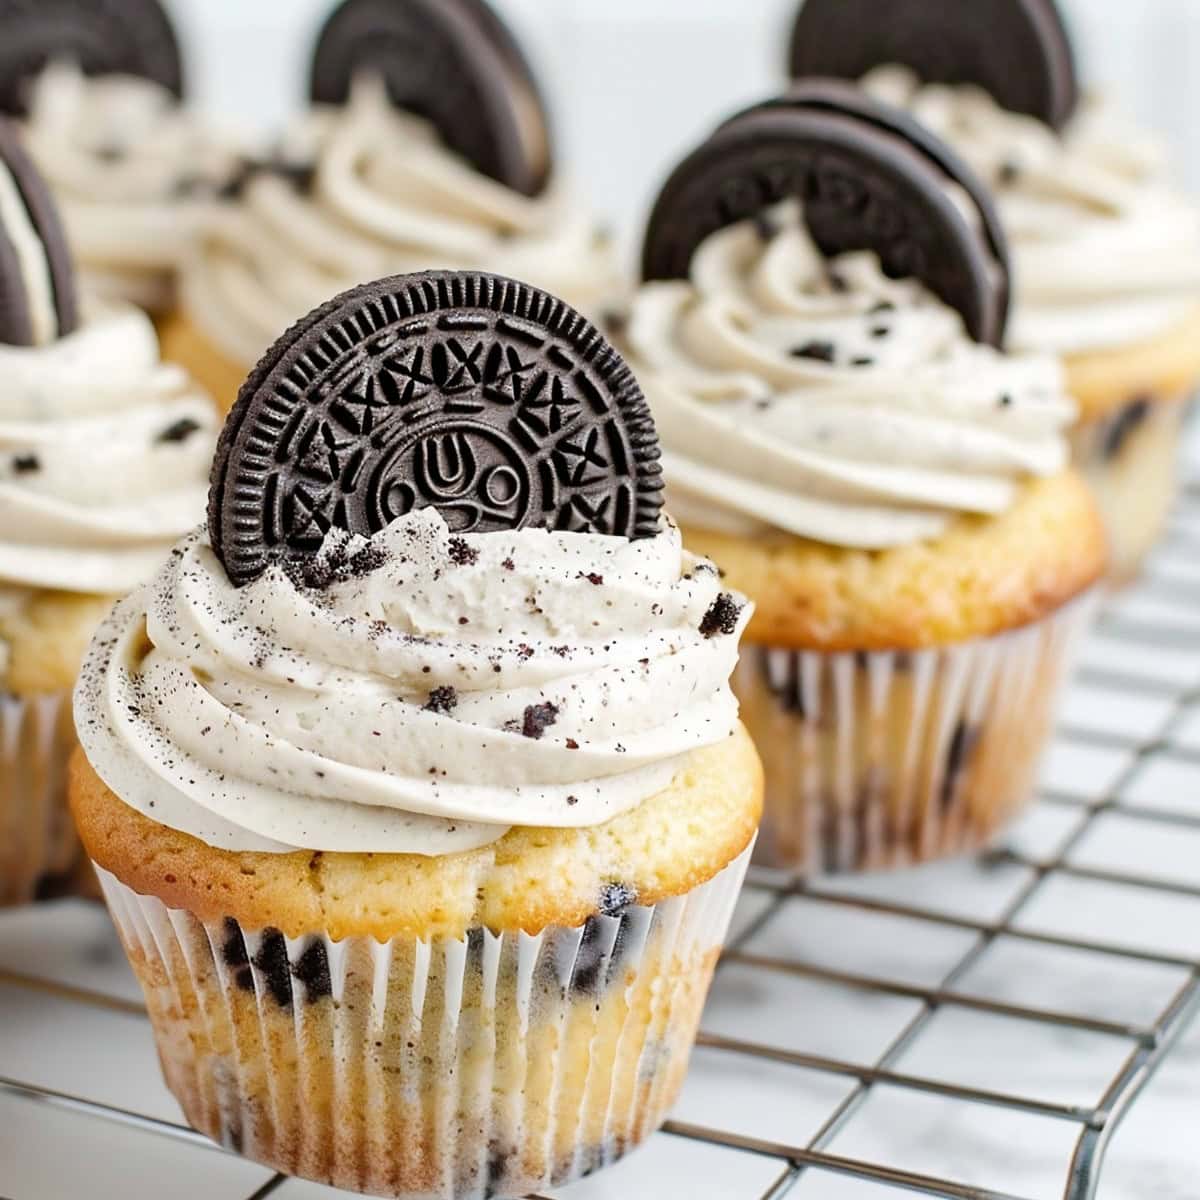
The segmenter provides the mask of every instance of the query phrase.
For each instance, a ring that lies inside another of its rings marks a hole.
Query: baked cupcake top
[[[1015,259],[1015,311],[1009,338],[1016,348],[1072,354],[1145,342],[1180,326],[1200,304],[1200,209],[1171,185],[1163,146],[1100,96],[1080,96],[1069,33],[1052,0],[989,0],[951,7],[928,0],[894,0],[884,19],[870,0],[804,0],[792,35],[790,67],[794,78],[815,75],[856,79],[868,95],[904,109],[953,146],[995,193]]]
[[[160,363],[154,330],[146,316],[132,307],[86,302],[79,308],[66,241],[47,188],[21,147],[15,127],[0,121],[0,586],[108,594],[127,591],[150,576],[173,541],[193,526],[204,505],[204,484],[217,424],[213,405],[178,368]]]
[[[233,140],[199,121],[181,102],[183,78],[177,42],[167,16],[155,0],[141,0],[102,7],[70,0],[42,4],[0,5],[0,108],[22,118],[28,147],[51,186],[62,209],[72,247],[89,288],[100,295],[131,301],[153,312],[165,309],[173,297],[173,274],[194,237],[202,211],[237,174],[240,156]]]
[[[337,9],[322,32],[313,57],[313,107],[285,133],[272,168],[250,174],[238,200],[212,219],[183,283],[189,316],[233,361],[254,363],[279,330],[333,293],[368,279],[435,266],[489,270],[532,281],[587,311],[596,307],[620,285],[614,248],[553,163],[547,119],[531,75],[499,20],[483,21],[484,6],[459,0],[408,0],[386,4],[350,0]]]
[[[512,826],[587,827],[600,824],[664,789],[694,750],[729,738],[738,721],[728,682],[750,607],[723,589],[715,568],[683,551],[677,528],[660,513],[657,442],[637,384],[604,338],[567,306],[530,287],[483,274],[431,273],[382,281],[340,296],[288,332],[250,377],[228,422],[214,469],[209,525],[181,542],[155,582],[119,606],[94,643],[77,692],[77,725],[89,760],[111,789],[146,816],[221,849],[447,854],[494,842]]]
[[[740,535],[771,529],[843,547],[882,549],[940,536],[960,514],[998,514],[1011,508],[1027,478],[1059,474],[1069,461],[1064,432],[1076,415],[1058,362],[1051,357],[1011,355],[969,336],[963,318],[970,315],[978,335],[1000,342],[1007,280],[1003,243],[970,172],[895,112],[848,95],[839,84],[812,84],[807,93],[755,109],[729,122],[679,168],[662,193],[647,235],[646,274],[672,274],[687,261],[687,278],[651,279],[635,295],[621,332],[661,429],[671,508],[684,523]],[[728,196],[741,196],[748,214],[729,223]]]

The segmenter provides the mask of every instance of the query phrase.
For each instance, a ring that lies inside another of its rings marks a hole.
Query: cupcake
[[[28,147],[57,198],[85,285],[99,296],[133,303],[160,319],[174,307],[176,272],[198,230],[202,214],[238,173],[241,159],[233,140],[212,130],[181,104],[183,76],[175,33],[157,0],[130,0],[101,6],[76,0],[52,5],[7,5],[0,16],[0,110],[22,118]]]
[[[74,742],[69,697],[86,643],[115,596],[148,579],[168,549],[203,513],[204,483],[216,430],[213,407],[178,368],[160,365],[154,330],[145,315],[130,306],[88,302],[79,310],[71,264],[49,192],[19,144],[16,128],[0,120],[0,731],[0,905],[22,902],[70,871],[79,853],[65,805],[65,768]]]
[[[347,0],[330,16],[315,45],[311,74],[311,110],[286,132],[274,159],[249,175],[238,197],[211,220],[184,276],[182,314],[165,336],[168,352],[195,371],[225,406],[231,405],[243,378],[280,330],[337,291],[383,276],[434,267],[490,270],[530,281],[592,314],[620,285],[613,246],[555,166],[548,119],[534,77],[510,33],[480,0],[403,0],[383,7],[368,0]]]
[[[75,699],[82,747],[72,772],[72,810],[147,1001],[167,1082],[194,1128],[268,1167],[354,1190],[407,1198],[513,1196],[561,1184],[614,1160],[654,1131],[677,1092],[761,811],[761,769],[728,685],[749,606],[682,545],[678,529],[662,515],[656,435],[633,376],[596,330],[563,303],[526,285],[482,274],[433,272],[367,284],[326,304],[283,335],[247,380],[218,447],[207,528],[181,541],[155,582],[120,605],[93,644]]]
[[[1027,802],[1071,647],[1089,614],[1089,594],[1107,565],[1102,526],[1085,483],[1070,467],[1066,433],[1076,413],[1054,358],[1001,352],[1007,296],[1006,247],[984,190],[952,153],[908,119],[836,81],[814,81],[781,100],[730,120],[677,169],[658,198],[645,239],[644,283],[632,301],[621,335],[661,432],[669,500],[691,549],[719,563],[728,584],[757,603],[736,681],[744,719],[763,754],[768,793],[758,858],[767,865],[804,872],[892,867],[979,848]]]
[[[1099,96],[1079,98],[1070,41],[1052,0],[987,0],[987,12],[914,0],[890,4],[888,21],[874,21],[875,6],[862,0],[807,0],[795,25],[791,65],[794,74],[860,78],[867,94],[904,108],[954,147],[994,191],[1014,256],[1015,307],[1008,340],[1015,350],[1058,354],[1065,359],[1068,386],[1081,411],[1071,436],[1074,456],[1094,487],[1111,537],[1113,578],[1131,579],[1158,539],[1177,490],[1178,439],[1189,400],[1200,382],[1200,208],[1173,189],[1161,145]]]

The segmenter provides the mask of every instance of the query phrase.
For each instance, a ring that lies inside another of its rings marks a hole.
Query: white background
[[[491,0],[514,24],[536,65],[552,102],[561,153],[587,190],[598,213],[630,234],[638,228],[659,182],[676,159],[733,106],[768,94],[781,84],[786,26],[797,0]],[[1160,130],[1176,146],[1179,173],[1194,191],[1200,191],[1200,0],[1063,0],[1077,40],[1085,82],[1112,90],[1141,121]],[[167,0],[183,32],[194,96],[209,109],[261,131],[275,128],[302,103],[310,45],[332,0]]]

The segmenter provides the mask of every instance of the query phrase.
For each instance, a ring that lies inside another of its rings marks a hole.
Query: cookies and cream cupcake
[[[337,291],[382,276],[434,267],[483,269],[531,281],[591,313],[620,287],[614,247],[554,163],[549,123],[532,74],[512,36],[479,0],[403,0],[382,6],[371,0],[347,0],[329,18],[314,49],[310,109],[282,138],[275,160],[247,176],[238,199],[215,214],[183,278],[184,313],[166,334],[171,355],[192,367],[226,406],[232,404],[243,377],[281,329]]]
[[[69,698],[85,645],[114,598],[148,579],[170,547],[203,511],[205,481],[217,425],[211,403],[178,367],[162,365],[150,319],[131,306],[77,300],[72,266],[50,193],[21,147],[16,128],[0,120],[0,729],[0,904],[26,900],[44,881],[68,872],[78,851],[65,809],[65,766],[74,740]]]
[[[1055,358],[1001,352],[1008,289],[1006,248],[985,192],[953,154],[904,116],[837,82],[815,82],[730,120],[675,171],[658,200],[645,240],[645,276],[619,332],[661,431],[669,500],[691,548],[719,563],[729,584],[757,603],[735,684],[767,774],[767,807],[759,848],[764,863],[807,871],[896,865],[979,847],[1028,801],[1070,648],[1088,613],[1087,596],[1106,566],[1104,535],[1087,486],[1069,467],[1067,433],[1076,411]]]
[[[563,303],[529,286],[482,274],[437,272],[385,280],[339,296],[287,331],[246,382],[218,448],[207,527],[183,539],[153,583],[120,605],[94,643],[75,698],[82,747],[71,785],[74,815],[147,1000],[167,1081],[193,1126],[249,1157],[285,1172],[379,1195],[457,1199],[544,1191],[612,1161],[653,1132],[677,1093],[761,810],[761,769],[728,684],[750,609],[662,516],[657,438],[635,378],[595,329]]]
[[[888,21],[875,20],[877,6],[858,0],[807,0],[796,21],[791,64],[794,75],[835,75],[859,80],[866,93],[904,109],[953,146],[993,191],[1014,258],[1014,311],[1007,339],[1013,350],[1054,353],[1065,359],[1069,389],[1081,408],[1072,438],[1076,459],[1096,489],[1113,542],[1113,572],[1118,579],[1131,578],[1159,536],[1175,494],[1178,438],[1188,401],[1200,382],[1200,206],[1173,186],[1162,145],[1101,96],[1079,96],[1070,41],[1052,0],[985,0],[989,11],[962,5],[953,13],[926,0],[906,0],[889,6]]]
[[[57,199],[85,287],[102,297],[132,302],[161,319],[174,305],[176,274],[197,233],[206,210],[238,174],[241,159],[235,140],[214,130],[182,104],[183,74],[175,33],[157,0],[138,0],[102,6],[59,0],[46,4],[0,4],[0,109],[21,116],[27,145]]]

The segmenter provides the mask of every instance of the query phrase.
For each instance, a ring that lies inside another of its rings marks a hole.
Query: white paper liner
[[[80,857],[80,850],[66,803],[66,767],[76,742],[69,689],[61,692],[28,696],[0,694],[0,906],[23,903],[33,898],[43,880],[67,874]]]
[[[1148,397],[1125,406],[1109,416],[1082,424],[1073,431],[1071,439],[1073,460],[1089,480],[1108,533],[1110,545],[1110,578],[1117,584],[1134,579],[1161,538],[1179,489],[1180,459],[1184,422],[1191,408],[1191,397]],[[1136,404],[1145,404],[1145,409],[1135,410]]]
[[[755,861],[766,866],[810,874],[903,866],[979,849],[1021,811],[1031,797],[1040,755],[1051,734],[1061,691],[1079,642],[1094,614],[1097,596],[1088,593],[1040,622],[993,637],[922,652],[825,653],[745,646],[733,682],[742,705],[742,718],[759,748],[766,773],[766,805]]]
[[[132,891],[107,871],[96,869],[111,912],[145,993],[166,1078],[192,1125],[231,1148],[281,1171],[372,1194],[446,1200],[516,1195],[557,1187],[616,1160],[658,1128],[682,1083],[705,997],[752,851],[748,849],[714,878],[684,896],[532,935],[473,930],[465,940],[355,937],[336,942],[321,934],[288,940],[270,931],[243,934],[248,964],[241,965],[236,925],[209,923]],[[307,979],[320,978],[321,955],[328,965],[328,995],[310,999]],[[282,944],[290,964],[291,1003],[279,1003]]]

